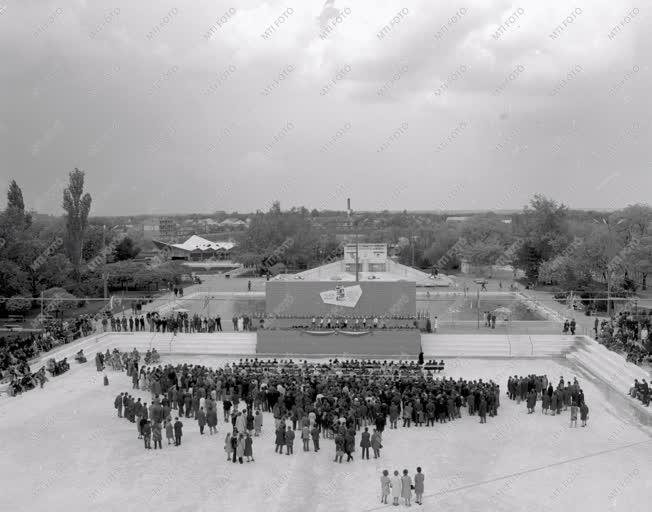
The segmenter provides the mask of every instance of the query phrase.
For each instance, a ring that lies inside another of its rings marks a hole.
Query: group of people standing
[[[396,469],[391,477],[388,470],[384,470],[380,478],[381,484],[381,503],[388,504],[388,498],[391,493],[393,502],[394,507],[399,505],[399,500],[402,499],[407,507],[411,506],[412,490],[415,494],[415,503],[422,505],[423,501],[425,475],[422,471],[421,467],[417,467],[413,483],[411,478],[407,469],[403,470],[402,477]]]
[[[556,388],[548,380],[546,375],[540,376],[530,375],[526,377],[513,376],[508,379],[508,392],[509,398],[518,402],[526,401],[528,414],[534,413],[537,401],[542,400],[542,414],[548,414],[549,409],[552,416],[559,415],[570,408],[571,427],[577,427],[577,417],[579,412],[583,428],[587,425],[589,409],[585,401],[584,393],[575,377],[573,383],[565,382],[562,376]]]
[[[124,418],[137,425],[138,439],[144,440],[144,449],[151,449],[151,441],[154,440],[154,449],[162,449],[162,433],[165,431],[169,446],[174,439],[174,446],[180,446],[183,433],[183,424],[177,416],[173,424],[171,416],[169,405],[161,403],[158,398],[154,398],[150,406],[145,402],[141,402],[141,398],[136,398],[126,392],[121,392],[114,400],[114,407],[119,418]]]

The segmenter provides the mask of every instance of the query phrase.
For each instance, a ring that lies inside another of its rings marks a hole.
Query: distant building
[[[176,223],[172,218],[166,217],[160,217],[159,220],[159,234],[161,238],[166,239],[171,239],[177,236],[176,227]]]
[[[173,260],[200,261],[209,259],[222,260],[230,259],[231,252],[235,245],[233,242],[213,242],[196,235],[192,235],[185,242],[178,244],[174,244],[162,241],[153,240],[157,249],[161,252],[167,252],[167,258]]]
[[[357,250],[358,256],[358,272],[387,272],[387,244],[374,244],[360,243]],[[347,244],[344,249],[344,268],[346,272],[355,273],[356,251],[356,244]]]
[[[232,218],[228,218],[217,224],[221,227],[230,228],[246,228],[248,223],[239,219]]]
[[[142,226],[143,234],[144,239],[148,240],[159,239],[160,237],[160,229],[158,219],[148,219],[143,222]]]

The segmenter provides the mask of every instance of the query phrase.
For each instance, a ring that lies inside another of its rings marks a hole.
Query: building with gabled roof
[[[214,242],[193,234],[184,243],[175,244],[154,240],[153,242],[159,251],[166,251],[168,259],[177,260],[196,261],[200,261],[208,259],[225,260],[230,258],[231,252],[235,245],[233,242]]]

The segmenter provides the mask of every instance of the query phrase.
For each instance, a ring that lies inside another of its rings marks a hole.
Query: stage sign
[[[357,285],[348,287],[338,286],[333,290],[328,290],[320,293],[321,298],[324,303],[327,304],[351,308],[354,308],[362,295],[362,291],[361,286]]]

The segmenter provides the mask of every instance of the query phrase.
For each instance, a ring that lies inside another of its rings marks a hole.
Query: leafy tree
[[[92,200],[90,194],[84,192],[84,173],[75,167],[75,170],[69,173],[69,185],[63,192],[63,208],[66,213],[66,220],[67,238],[66,243],[69,257],[78,281],[80,277],[80,268],[84,236],[88,222],[88,217],[90,210]]]
[[[634,274],[640,276],[641,286],[643,290],[647,290],[647,278],[650,273],[652,273],[652,235],[648,235],[640,237],[636,244],[631,244],[632,249],[627,254],[624,259],[624,264],[627,268],[631,269]]]
[[[8,260],[0,260],[0,297],[27,296],[29,295],[28,288],[28,281],[25,272],[20,269],[20,267],[13,262]]]
[[[481,240],[477,240],[473,243],[468,244],[462,254],[472,266],[486,269],[494,265],[505,251],[504,245],[495,240],[491,240],[485,241]]]
[[[103,251],[104,230],[102,225],[93,224],[89,224],[85,233],[82,251],[82,261],[86,262],[90,261]],[[106,241],[107,245],[110,241],[110,234],[107,230],[105,243]]]
[[[2,246],[8,246],[20,237],[25,229],[31,224],[31,217],[25,213],[22,191],[15,181],[16,180],[12,180],[7,192],[7,207],[0,215],[0,240],[2,240]]]
[[[535,195],[528,206],[524,208],[523,213],[515,218],[515,233],[524,241],[516,255],[515,259],[518,267],[523,269],[530,280],[536,281],[541,263],[546,260],[550,260],[563,251],[571,241],[568,222],[568,210],[566,206],[541,195]]]
[[[278,263],[283,263],[293,269],[302,269],[317,263],[320,234],[313,226],[310,217],[310,212],[304,208],[293,208],[288,211],[281,211],[279,203],[275,201],[268,213],[257,212],[253,217],[249,228],[244,234],[236,251],[235,257],[237,261],[250,265],[261,267],[270,267]]]
[[[63,313],[61,312],[77,307],[78,303],[75,296],[64,289],[60,287],[54,287],[43,291],[44,307],[44,311],[45,315],[57,316]]]
[[[113,252],[116,261],[121,261],[133,259],[139,254],[140,248],[134,246],[133,240],[129,237],[125,237],[116,246]]]
[[[7,300],[5,304],[5,308],[9,313],[16,314],[25,314],[31,309],[33,300],[26,298],[18,297],[14,297]]]
[[[12,180],[7,193],[7,204],[6,213],[10,221],[14,223],[17,229],[23,229],[31,224],[31,216],[25,213],[25,206],[22,191],[14,179]]]

